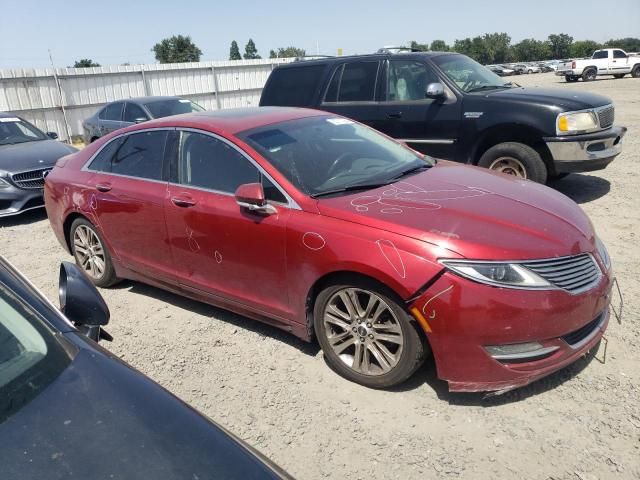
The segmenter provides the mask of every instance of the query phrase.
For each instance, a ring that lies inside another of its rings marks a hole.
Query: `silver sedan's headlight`
[[[611,260],[605,245],[597,236],[596,239],[596,246],[598,254],[604,265],[608,271],[611,267]]]
[[[556,131],[557,135],[566,135],[584,133],[599,129],[598,119],[596,114],[592,109],[587,111],[575,112],[567,112],[558,115],[556,122]]]
[[[0,189],[2,189],[10,187],[10,184],[0,176]],[[1,172],[0,174],[1,176]]]
[[[446,266],[452,271],[462,276],[478,282],[490,285],[511,288],[538,289],[551,289],[555,288],[552,284],[521,265],[513,263],[479,261],[451,260],[440,260],[440,262]]]

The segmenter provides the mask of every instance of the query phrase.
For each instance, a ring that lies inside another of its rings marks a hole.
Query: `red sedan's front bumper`
[[[603,275],[599,283],[589,291],[576,295],[560,290],[522,290],[493,287],[473,282],[450,273],[446,273],[410,305],[409,309],[425,330],[434,355],[439,378],[448,381],[450,391],[487,391],[510,390],[530,383],[570,364],[585,354],[599,342],[608,324],[612,279],[609,274]],[[536,355],[517,359],[499,359],[489,353],[485,347],[528,343],[537,341],[541,347]]]

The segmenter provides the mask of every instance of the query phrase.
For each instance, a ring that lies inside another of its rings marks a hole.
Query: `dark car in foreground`
[[[0,112],[0,217],[15,215],[31,209],[40,208],[44,206],[42,191],[44,184],[44,177],[59,158],[77,151],[74,147],[69,146],[57,141],[57,135],[53,132],[44,133],[32,124],[13,114]]]
[[[130,367],[93,341],[110,336],[101,329],[109,320],[108,309],[93,285],[75,265],[63,262],[60,271],[60,289],[61,313],[16,270],[0,256],[0,445],[0,477],[4,479],[36,480],[77,478],[82,479],[265,479],[288,478],[286,474],[241,441],[188,406],[146,377]]]
[[[205,111],[201,106],[189,100],[174,96],[146,96],[148,97],[133,98],[112,102],[105,105],[93,115],[83,122],[83,136],[85,144],[89,144],[99,138],[118,129],[152,119],[187,113]]]
[[[609,98],[581,91],[521,87],[505,80],[461,53],[419,52],[329,58],[280,65],[272,71],[263,90],[260,101],[260,106],[288,106],[316,108],[352,118],[406,143],[413,148],[436,157],[484,167],[542,183],[569,173],[603,169],[620,153],[626,128],[614,125],[614,106]]]
[[[159,119],[117,132],[60,161],[46,179],[45,195],[48,217],[58,239],[97,285],[108,286],[123,278],[141,281],[270,323],[309,341],[317,337],[329,365],[344,377],[367,386],[381,388],[400,383],[413,374],[432,349],[439,377],[448,382],[450,390],[502,390],[524,385],[574,361],[599,342],[608,323],[612,271],[604,245],[597,238],[589,219],[573,201],[548,187],[484,169],[431,159],[372,129],[344,117],[308,109],[264,108],[226,110]]]

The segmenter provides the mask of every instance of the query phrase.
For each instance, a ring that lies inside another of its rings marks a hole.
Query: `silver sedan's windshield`
[[[403,145],[367,127],[345,118],[330,116],[316,116],[269,125],[243,132],[238,136],[251,145],[276,167],[286,178],[302,192],[315,197],[359,189],[364,189],[390,183],[400,178],[431,166],[431,160]]]
[[[34,126],[18,117],[0,117],[0,145],[15,144],[49,139],[44,133]]]
[[[512,82],[506,82],[500,77],[487,68],[481,65],[470,58],[463,55],[453,54],[455,55],[444,55],[432,57],[433,62],[439,67],[448,78],[452,81],[463,91],[469,93],[478,91],[505,88],[511,88]]]

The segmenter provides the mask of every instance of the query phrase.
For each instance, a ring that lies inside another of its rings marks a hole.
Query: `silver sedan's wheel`
[[[388,304],[377,294],[367,290],[355,288],[343,288],[331,296],[324,309],[323,322],[326,337],[333,351],[347,367],[360,374],[373,376],[386,374],[396,367],[402,355],[404,346],[404,336],[397,316]]]
[[[526,169],[521,161],[515,158],[511,157],[499,157],[490,164],[489,169],[503,173],[516,176],[520,178],[527,179],[527,174]]]
[[[80,225],[75,230],[73,236],[73,244],[75,256],[78,264],[92,279],[99,280],[104,276],[106,268],[106,257],[103,245],[95,231],[86,225]]]

